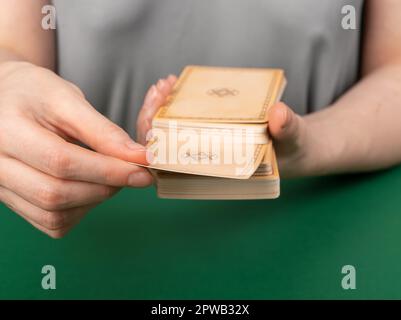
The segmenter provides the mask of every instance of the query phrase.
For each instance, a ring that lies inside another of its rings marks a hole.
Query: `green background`
[[[322,298],[326,299],[401,298],[401,167],[383,172],[370,174],[304,179],[282,182],[282,197],[273,201],[183,201],[158,199],[153,188],[138,190],[123,190],[114,198],[95,209],[65,239],[53,240],[37,231],[5,207],[0,205],[0,298],[69,299],[91,298],[132,299],[292,299]],[[57,289],[46,291],[41,288],[41,267],[47,264],[55,265],[57,272]],[[343,290],[341,286],[341,267],[348,264],[354,265],[357,273],[357,290]]]

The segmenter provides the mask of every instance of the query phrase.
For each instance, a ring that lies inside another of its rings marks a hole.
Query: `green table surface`
[[[112,199],[95,209],[66,237],[60,240],[53,240],[37,231],[4,206],[0,204],[0,298],[33,299],[238,299],[340,299],[401,298],[401,167],[379,173],[282,181],[282,196],[276,201],[191,201],[157,199],[154,188],[142,189],[125,189]],[[41,286],[41,267],[48,264],[55,265],[57,272],[57,290],[43,290]],[[349,264],[356,267],[356,290],[344,290],[341,286],[341,267]]]

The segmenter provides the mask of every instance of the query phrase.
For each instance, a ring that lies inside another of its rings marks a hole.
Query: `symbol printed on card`
[[[239,93],[239,91],[235,89],[229,88],[215,88],[207,91],[207,94],[212,96],[216,96],[220,98],[230,96],[237,96]]]
[[[190,158],[197,161],[209,159],[207,160],[214,160],[218,157],[217,156],[216,154],[210,154],[203,152],[194,153],[186,152],[184,156],[186,158]]]

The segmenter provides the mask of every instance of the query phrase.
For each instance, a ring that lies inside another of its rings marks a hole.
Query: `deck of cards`
[[[147,147],[154,155],[148,166],[155,178],[158,196],[162,198],[189,199],[274,199],[280,195],[280,180],[274,148],[268,133],[268,116],[270,107],[280,100],[286,84],[284,72],[280,69],[232,68],[197,66],[187,66],[181,74],[165,104],[159,110],[152,122],[152,129],[148,137]]]

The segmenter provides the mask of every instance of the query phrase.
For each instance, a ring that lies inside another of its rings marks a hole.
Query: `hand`
[[[38,229],[55,238],[60,238],[92,208],[118,191],[123,186],[143,187],[150,184],[152,180],[151,175],[144,169],[127,162],[146,163],[146,151],[144,147],[132,141],[126,132],[96,111],[85,99],[81,91],[73,84],[62,79],[52,72],[25,62],[5,62],[0,65],[0,200]],[[79,142],[90,147],[93,151],[73,143]]]
[[[296,114],[285,104],[280,102],[271,108],[269,116],[269,130],[274,142],[280,169],[280,175],[284,177],[295,177],[309,174],[308,163],[306,159],[307,153],[307,127],[305,119]],[[146,136],[151,128],[151,120],[161,105],[163,105],[173,86],[177,79],[175,76],[170,75],[167,79],[160,79],[156,85],[152,85],[145,98],[144,104],[138,116],[137,129],[137,135],[139,143],[146,144]]]

